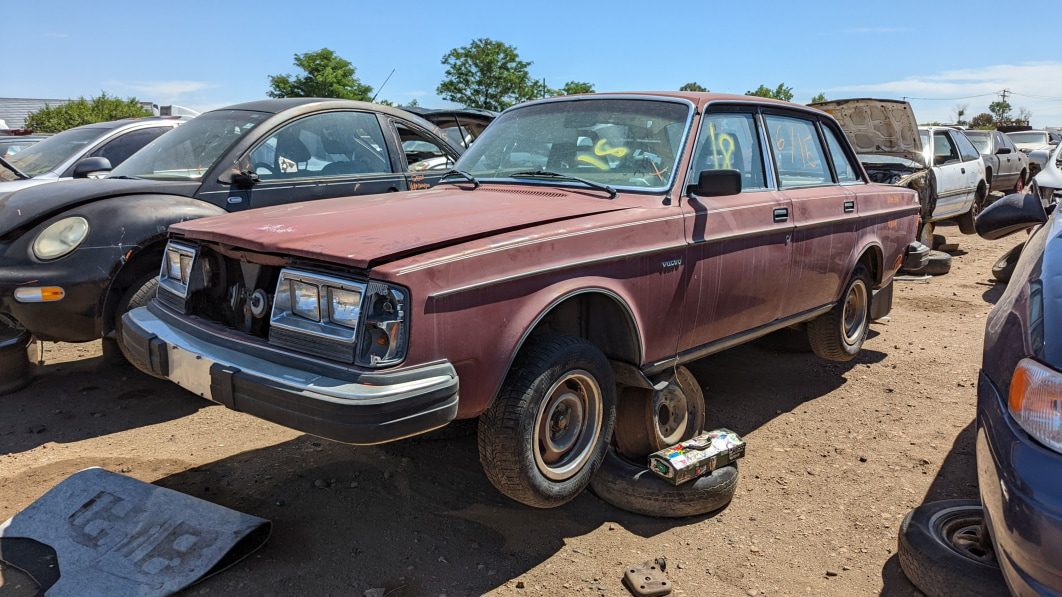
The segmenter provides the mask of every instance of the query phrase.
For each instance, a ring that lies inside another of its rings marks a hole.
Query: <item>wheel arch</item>
[[[871,280],[874,288],[879,287],[883,280],[884,270],[884,255],[883,250],[880,244],[876,242],[871,242],[862,248],[856,261],[853,267],[860,265],[864,265],[869,271],[871,276]]]

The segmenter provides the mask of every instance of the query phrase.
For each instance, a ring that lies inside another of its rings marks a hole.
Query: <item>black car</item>
[[[255,101],[205,113],[143,148],[102,180],[74,180],[20,190],[0,198],[0,339],[28,333],[45,340],[82,342],[104,337],[106,351],[116,348],[111,339],[123,312],[152,298],[169,224],[239,210],[325,198],[427,188],[440,180],[463,150],[429,121],[405,111],[386,106],[354,101],[301,98]]]

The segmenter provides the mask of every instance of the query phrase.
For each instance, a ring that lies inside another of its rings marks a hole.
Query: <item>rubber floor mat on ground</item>
[[[0,525],[0,560],[32,577],[39,587],[39,593],[50,597],[116,595],[154,596],[171,594],[236,563],[263,545],[269,536],[271,524],[268,520],[241,513],[194,497],[95,467],[71,475],[21,512]]]

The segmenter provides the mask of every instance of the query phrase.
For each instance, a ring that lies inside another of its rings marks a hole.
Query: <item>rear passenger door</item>
[[[790,201],[775,189],[772,172],[765,161],[763,125],[756,108],[712,106],[702,119],[687,180],[694,181],[702,170],[737,169],[742,176],[742,192],[736,195],[709,197],[686,196],[683,211],[688,246],[686,270],[690,272],[689,290],[683,308],[683,320],[689,325],[679,344],[679,352],[691,351],[710,343],[769,323],[778,318],[790,271],[789,239],[792,232]]]
[[[947,132],[958,149],[962,163],[960,170],[965,182],[965,186],[968,192],[965,197],[964,210],[965,212],[976,198],[978,187],[984,178],[984,162],[980,153],[962,131],[951,130]]]
[[[241,192],[245,195],[241,202],[229,198],[230,208],[246,209],[302,201],[354,195],[366,195],[407,189],[405,177],[393,167],[379,120],[374,113],[350,111],[335,111],[309,115],[288,123],[267,134],[240,161],[240,168],[255,171],[260,181],[251,188]]]
[[[794,316],[835,301],[849,273],[842,270],[848,266],[858,215],[857,197],[846,185],[864,184],[851,156],[846,153],[843,134],[831,128],[814,116],[782,111],[773,111],[764,115],[780,190],[792,202],[794,231],[791,243],[791,270],[788,286],[781,292],[784,296],[782,316]]]
[[[1006,185],[998,185],[1009,187],[1015,182],[1022,168],[1022,162],[1019,154],[1007,136],[996,131],[993,134],[1000,169],[1004,176]],[[1000,149],[1010,149],[1006,154],[998,153]]]

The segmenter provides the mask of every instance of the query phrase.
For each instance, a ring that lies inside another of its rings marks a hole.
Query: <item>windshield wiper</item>
[[[31,178],[31,177],[22,172],[12,165],[9,162],[2,158],[0,158],[0,165],[2,165],[13,173],[21,179],[27,179]]]
[[[439,180],[440,185],[447,178],[454,175],[460,176],[469,182],[473,184],[473,189],[479,188],[481,183],[472,175],[465,171],[456,169],[451,169],[444,174]]]
[[[546,170],[530,170],[512,173],[509,176],[513,178],[529,178],[542,177],[571,180],[578,182],[595,189],[603,191],[609,194],[610,199],[614,199],[617,195],[617,191],[613,187],[577,176]]]

